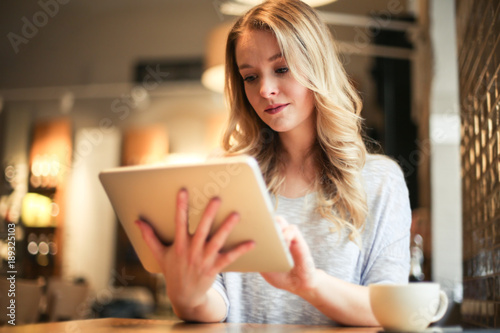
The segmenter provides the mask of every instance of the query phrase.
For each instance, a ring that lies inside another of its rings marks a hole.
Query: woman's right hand
[[[143,237],[162,269],[166,284],[167,293],[176,313],[191,313],[208,303],[208,292],[217,276],[225,267],[250,250],[254,247],[254,241],[247,241],[226,252],[220,252],[230,232],[239,220],[239,215],[235,213],[230,214],[221,225],[214,235],[209,237],[209,232],[221,202],[219,198],[213,198],[208,204],[203,214],[199,224],[194,234],[190,235],[188,229],[188,195],[187,190],[183,189],[178,192],[175,219],[175,236],[173,244],[167,247],[159,241],[151,227],[143,221],[135,221],[142,233]]]

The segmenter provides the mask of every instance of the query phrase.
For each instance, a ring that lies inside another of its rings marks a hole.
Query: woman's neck
[[[317,176],[317,170],[313,148],[316,138],[314,131],[303,131],[299,133],[298,131],[293,132],[280,133],[280,139],[284,152],[283,161],[286,167],[284,171],[285,181],[279,192],[280,195],[291,198],[300,197],[308,193],[314,189],[315,180]]]
[[[301,197],[315,190],[317,174],[313,156],[310,154],[308,158],[298,161],[291,162],[286,160],[284,161],[286,166],[284,173],[285,179],[278,192],[281,195],[290,198],[294,198]]]
[[[304,165],[306,161],[312,159],[311,152],[312,148],[316,140],[316,131],[312,124],[305,125],[291,131],[279,133],[280,141],[285,153],[285,158],[286,162],[295,165]]]

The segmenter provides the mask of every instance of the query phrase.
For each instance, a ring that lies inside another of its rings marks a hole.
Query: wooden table
[[[287,333],[288,332],[324,332],[347,333],[376,333],[382,329],[375,327],[366,328],[352,327],[346,328],[342,327],[316,326],[257,324],[230,324],[226,323],[208,324],[197,324],[185,323],[180,321],[166,320],[125,319],[117,318],[105,318],[103,319],[94,319],[74,321],[34,324],[15,326],[6,326],[0,327],[0,333],[49,333],[103,333],[124,332],[143,333],[164,332],[229,333],[233,332],[238,333],[269,332]]]

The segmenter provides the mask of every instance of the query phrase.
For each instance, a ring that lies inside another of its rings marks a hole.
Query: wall
[[[500,156],[500,2],[496,0],[463,0],[457,2],[457,26],[460,91],[460,108],[462,123],[461,154],[463,211],[463,240],[464,298],[462,310],[465,325],[484,327],[500,327]]]
[[[99,3],[77,0],[45,0],[39,1],[0,2],[0,30],[3,37],[0,42],[0,89],[105,83],[126,82],[133,80],[133,64],[140,59],[199,57],[203,55],[206,35],[211,28],[222,20],[212,1],[182,0],[116,1],[106,1]],[[58,4],[60,1],[68,4],[59,4],[57,11],[38,27],[33,25],[43,17],[40,13],[48,12],[41,4],[45,3]],[[7,37],[10,33],[15,34],[25,42],[12,44]],[[29,28],[30,22],[34,28],[32,33]]]
[[[76,131],[74,146],[78,147],[84,144],[89,148],[85,157],[74,161],[67,186],[68,196],[65,220],[65,242],[63,262],[63,276],[77,278],[85,278],[97,293],[107,287],[115,275],[112,269],[114,265],[116,222],[115,215],[107,197],[98,180],[98,174],[101,170],[119,165],[121,136],[117,129],[113,129],[103,132],[96,128],[81,128]]]
[[[113,211],[97,177],[99,171],[103,169],[118,166],[121,148],[120,141],[122,132],[131,126],[138,126],[155,123],[166,124],[169,134],[170,152],[181,153],[208,154],[213,145],[212,132],[217,132],[218,121],[209,129],[206,124],[225,117],[225,113],[221,96],[212,93],[201,87],[198,82],[181,85],[166,85],[155,92],[161,95],[152,97],[147,110],[130,109],[128,113],[113,112],[112,105],[114,99],[77,99],[71,111],[66,114],[73,126],[73,160],[67,192],[64,240],[62,271],[64,277],[72,278],[83,277],[90,283],[94,296],[110,291],[109,287],[116,275],[114,271],[114,250],[116,219]],[[33,125],[40,120],[62,116],[58,101],[47,100],[34,103],[28,102],[9,102],[9,108],[4,109],[6,125],[4,162],[28,166],[27,154]],[[100,126],[104,120],[109,120],[111,128]],[[25,187],[19,197],[27,191]]]
[[[18,44],[17,53],[7,38],[0,40],[0,89],[35,88],[21,91],[13,98],[5,100],[6,126],[5,141],[0,143],[5,149],[4,161],[26,165],[31,128],[36,121],[60,116],[64,113],[59,99],[65,91],[76,91],[74,103],[67,114],[73,123],[74,165],[68,185],[66,225],[64,240],[68,246],[63,249],[63,276],[68,277],[84,277],[89,281],[95,295],[106,291],[113,282],[115,217],[98,181],[97,176],[99,170],[118,165],[120,149],[119,136],[126,127],[155,123],[165,123],[169,129],[170,152],[207,153],[207,130],[204,123],[225,113],[221,98],[201,87],[199,83],[164,84],[150,91],[150,103],[146,110],[125,107],[131,92],[134,65],[137,60],[153,59],[201,58],[204,54],[206,33],[222,19],[211,1],[111,1],[100,4],[74,0],[59,6],[58,11],[25,43]],[[0,3],[0,28],[3,36],[12,32],[22,36],[26,20],[33,22],[34,17],[43,9],[40,4],[57,3],[50,1],[32,2]],[[100,140],[87,140],[83,133],[90,129],[104,135]],[[109,121],[112,127],[111,131],[102,131],[102,121]],[[91,150],[86,150],[84,141],[91,143]],[[46,89],[52,85],[61,89]]]
[[[431,210],[432,232],[432,280],[440,283],[451,298],[458,302],[462,299],[461,287],[462,283],[462,251],[460,177],[459,138],[460,132],[460,123],[458,105],[458,87],[454,8],[454,0],[440,0],[430,2],[431,24],[430,30],[434,58],[433,69],[434,76],[432,82],[430,102],[430,131],[431,157]]]

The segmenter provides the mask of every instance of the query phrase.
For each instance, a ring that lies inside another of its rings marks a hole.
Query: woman
[[[187,235],[187,192],[179,191],[176,216],[177,227],[174,245],[167,247],[161,245],[148,225],[138,222],[145,238],[164,270],[168,295],[178,316],[186,320],[209,322],[219,321],[310,324],[378,325],[370,308],[367,284],[373,283],[407,283],[409,268],[409,234],[411,222],[408,193],[402,173],[397,164],[386,158],[367,154],[361,133],[361,100],[350,83],[335,52],[328,29],[320,20],[314,10],[298,0],[267,1],[255,7],[237,21],[228,36],[226,52],[226,94],[230,107],[230,118],[223,142],[227,154],[249,154],[256,157],[277,207],[278,219],[296,266],[288,273],[220,273],[225,266],[254,247],[253,242],[247,242],[226,253],[219,252],[232,227],[238,222],[237,212],[228,217],[216,235],[207,240],[208,231],[220,203],[220,199],[213,199],[208,205],[199,228],[193,236]]]

